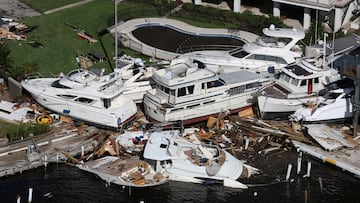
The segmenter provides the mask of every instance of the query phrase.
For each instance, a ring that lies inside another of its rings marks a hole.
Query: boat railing
[[[229,51],[234,49],[239,48],[239,46],[233,45],[196,45],[194,46],[185,46],[179,47],[176,51],[176,53],[182,54],[197,51],[214,50]]]
[[[24,75],[24,78],[27,79],[45,78],[48,77],[59,77],[59,75],[56,75],[51,72],[46,73],[46,74],[38,72],[33,72],[35,73],[29,73]]]

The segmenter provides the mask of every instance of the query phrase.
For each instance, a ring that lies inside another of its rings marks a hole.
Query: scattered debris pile
[[[77,32],[77,36],[78,38],[86,41],[91,44],[96,43],[97,41],[93,36],[84,30],[75,26],[65,22],[64,24],[69,27],[72,28],[73,31]]]
[[[14,22],[13,19],[9,18],[1,18],[0,25],[0,40],[6,40],[4,39],[15,40],[25,40],[27,39],[26,34],[27,33],[34,29],[36,27],[30,27],[23,23]]]

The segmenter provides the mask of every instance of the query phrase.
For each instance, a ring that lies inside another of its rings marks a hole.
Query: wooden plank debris
[[[328,150],[332,151],[338,149],[342,147],[347,147],[351,148],[355,146],[355,144],[351,143],[347,140],[345,138],[340,131],[337,130],[327,125],[323,124],[311,124],[307,125],[304,125],[305,129],[306,129],[308,134],[319,144],[326,150]]]

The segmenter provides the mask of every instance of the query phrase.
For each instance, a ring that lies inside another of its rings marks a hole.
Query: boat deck
[[[97,160],[89,162],[86,163],[87,166],[92,169],[108,174],[116,176],[121,176],[121,174],[135,168],[140,165],[142,161],[137,157],[133,157],[125,160],[121,159],[116,159]]]
[[[269,96],[281,99],[286,99],[287,97],[287,96],[290,92],[285,89],[279,85],[277,84],[275,84],[270,86],[265,89],[266,92],[266,96]]]

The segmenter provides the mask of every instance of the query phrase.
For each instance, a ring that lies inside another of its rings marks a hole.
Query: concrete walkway
[[[41,15],[41,13],[33,9],[29,6],[25,4],[18,0],[0,0],[0,16],[2,17],[6,17],[14,19],[16,21],[24,19],[30,17],[37,16]]]
[[[160,59],[171,60],[179,54],[161,50],[155,48],[143,43],[136,38],[132,35],[132,31],[140,26],[147,25],[158,25],[170,27],[174,27],[183,31],[190,34],[197,35],[205,34],[222,35],[235,36],[242,39],[243,41],[248,42],[254,41],[258,37],[256,34],[244,31],[239,30],[235,30],[215,28],[206,28],[196,27],[181,21],[165,18],[141,18],[130,20],[117,25],[117,29],[119,40],[124,46],[139,52],[148,56],[153,57]],[[111,27],[113,28],[109,28],[110,33],[115,34],[115,27]]]
[[[43,14],[49,14],[59,11],[67,9],[73,7],[88,3],[93,1],[95,0],[84,0],[74,3],[66,5],[53,9],[43,12]]]

